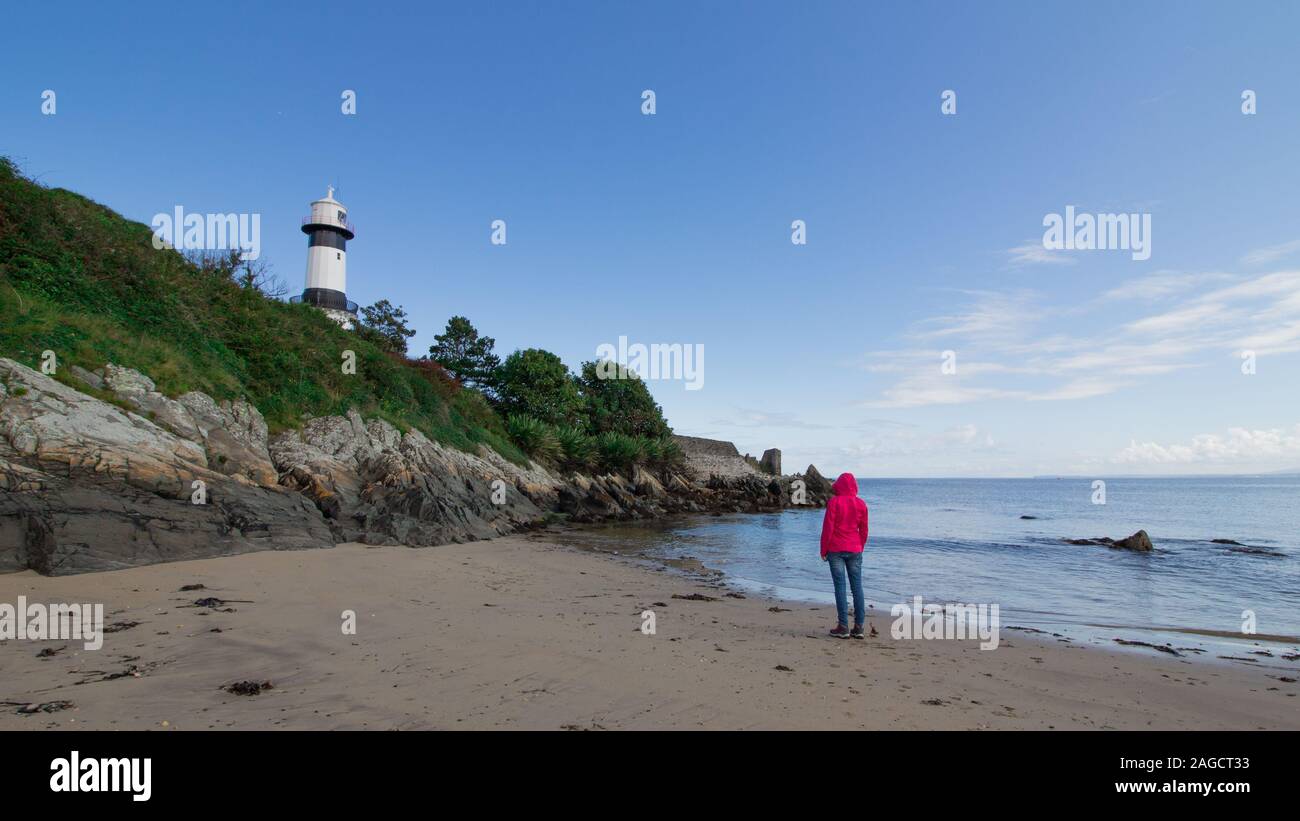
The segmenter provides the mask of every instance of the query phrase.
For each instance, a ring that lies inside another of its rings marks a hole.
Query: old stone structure
[[[680,447],[690,468],[699,475],[704,476],[714,475],[728,477],[758,476],[759,472],[754,464],[741,455],[733,443],[727,441],[680,435],[675,435],[675,439]]]

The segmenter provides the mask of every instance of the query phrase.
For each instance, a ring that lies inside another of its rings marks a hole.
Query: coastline
[[[677,436],[666,442],[677,456],[639,459],[617,466],[592,462],[589,473],[566,471],[531,460],[513,462],[482,442],[468,452],[431,439],[414,426],[403,431],[384,418],[364,418],[354,406],[341,415],[311,416],[273,436],[262,413],[245,399],[218,401],[197,390],[169,398],[147,374],[109,362],[96,373],[73,367],[65,378],[79,388],[0,356],[0,492],[0,572],[32,569],[47,575],[64,575],[273,549],[325,548],[348,542],[419,547],[490,539],[545,524],[557,516],[574,523],[658,518],[677,513],[777,511],[795,505],[822,506],[831,487],[812,464],[801,474],[780,475],[779,451],[768,451],[770,473],[759,469],[730,442]]]
[[[1001,607],[1001,629],[1040,636],[1121,653],[1161,652],[1206,663],[1245,662],[1267,665],[1276,661],[1282,669],[1300,674],[1300,636],[1284,633],[1250,633],[1196,625],[1129,621],[1056,609],[1036,609],[1031,602],[1029,607]],[[807,577],[782,583],[753,574],[752,564],[737,573],[730,569],[734,552],[729,549],[720,551],[715,543],[704,549],[708,536],[699,532],[710,524],[749,523],[753,514],[723,514],[707,516],[680,515],[648,521],[604,523],[563,529],[554,537],[566,544],[600,552],[639,556],[647,561],[698,572],[705,581],[720,580],[748,594],[803,604],[833,604],[829,583],[819,569],[810,587]],[[880,579],[864,566],[864,582],[868,609],[888,613],[893,602],[911,601],[913,595],[881,588]],[[961,600],[959,592],[956,599],[925,597],[928,603]],[[816,535],[796,532],[791,536],[796,539]],[[790,560],[774,557],[773,561]]]
[[[420,549],[345,544],[322,550],[270,551],[48,578],[29,571],[0,576],[0,601],[103,602],[107,624],[135,624],[107,634],[99,651],[83,650],[78,642],[7,641],[1,646],[0,729],[749,729],[1300,729],[1295,675],[1267,666],[1224,664],[1064,643],[1016,631],[1005,633],[997,651],[979,651],[977,641],[892,640],[887,612],[869,618],[880,636],[863,641],[827,639],[834,607],[758,597],[730,598],[716,575],[697,579],[626,555],[610,556],[560,543],[553,531]],[[258,695],[234,695],[221,688],[243,680],[274,684]],[[22,715],[15,704],[72,702],[72,707]],[[656,634],[642,634],[642,612],[655,611]],[[356,635],[341,630],[344,610],[356,611]],[[227,602],[198,608],[194,601],[210,596]]]

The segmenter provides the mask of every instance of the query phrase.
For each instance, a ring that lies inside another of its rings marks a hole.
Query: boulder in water
[[[1123,549],[1141,552],[1149,552],[1153,550],[1153,546],[1149,537],[1145,530],[1140,530],[1130,536],[1120,540],[1116,540],[1106,537],[1095,539],[1064,539],[1066,543],[1074,545],[1091,545],[1104,546],[1116,549]]]
[[[1118,549],[1123,549],[1144,552],[1148,552],[1153,550],[1153,545],[1148,535],[1145,530],[1140,530],[1125,539],[1115,541],[1111,546]]]

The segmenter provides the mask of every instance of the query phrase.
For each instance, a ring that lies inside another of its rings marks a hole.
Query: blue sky
[[[622,335],[634,342],[704,345],[704,388],[657,380],[650,385],[678,432],[733,439],[744,452],[782,447],[787,468],[902,476],[1249,472],[1300,467],[1300,162],[1300,60],[1293,41],[1300,15],[1293,4],[1111,3],[596,3],[314,4],[312,13],[269,4],[139,5],[129,14],[97,4],[23,4],[9,11],[0,63],[0,150],[46,184],[80,191],[141,222],[170,210],[261,213],[263,256],[293,289],[301,289],[307,247],[298,221],[330,182],[358,227],[349,249],[349,297],[364,304],[383,298],[404,305],[418,330],[411,351],[423,353],[451,314],[465,314],[506,353],[522,346],[552,349],[573,367]],[[1072,204],[1080,211],[1150,214],[1152,258],[1136,262],[1127,251],[1044,251],[1042,220]],[[507,245],[489,243],[492,220],[507,221]],[[342,90],[357,91],[357,115],[341,114]],[[57,92],[57,114],[41,115],[42,90]],[[807,222],[807,245],[790,243],[794,219]],[[943,90],[957,92],[957,114],[940,113]],[[642,90],[655,90],[656,114],[641,114]],[[1256,374],[1242,374],[1241,351],[1256,351]],[[1257,114],[1241,113],[1244,89],[1257,93]],[[956,374],[941,373],[944,350],[956,352]]]

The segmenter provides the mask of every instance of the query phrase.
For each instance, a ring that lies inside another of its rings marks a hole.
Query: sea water
[[[1202,648],[1201,656],[1296,652],[1300,638],[1300,477],[1107,479],[1104,504],[1097,504],[1092,478],[995,479],[859,479],[860,494],[870,508],[870,538],[862,566],[867,599],[877,615],[920,594],[925,601],[999,604],[1002,627],[1029,627],[1066,639],[1113,646],[1115,638]],[[694,558],[723,573],[730,584],[775,597],[814,602],[833,602],[829,572],[819,556],[821,509],[793,509],[778,513],[688,517],[654,524],[600,528],[579,539],[587,545],[663,558]],[[1066,539],[1128,536],[1141,528],[1148,532],[1156,549],[1149,553],[1066,543]]]

